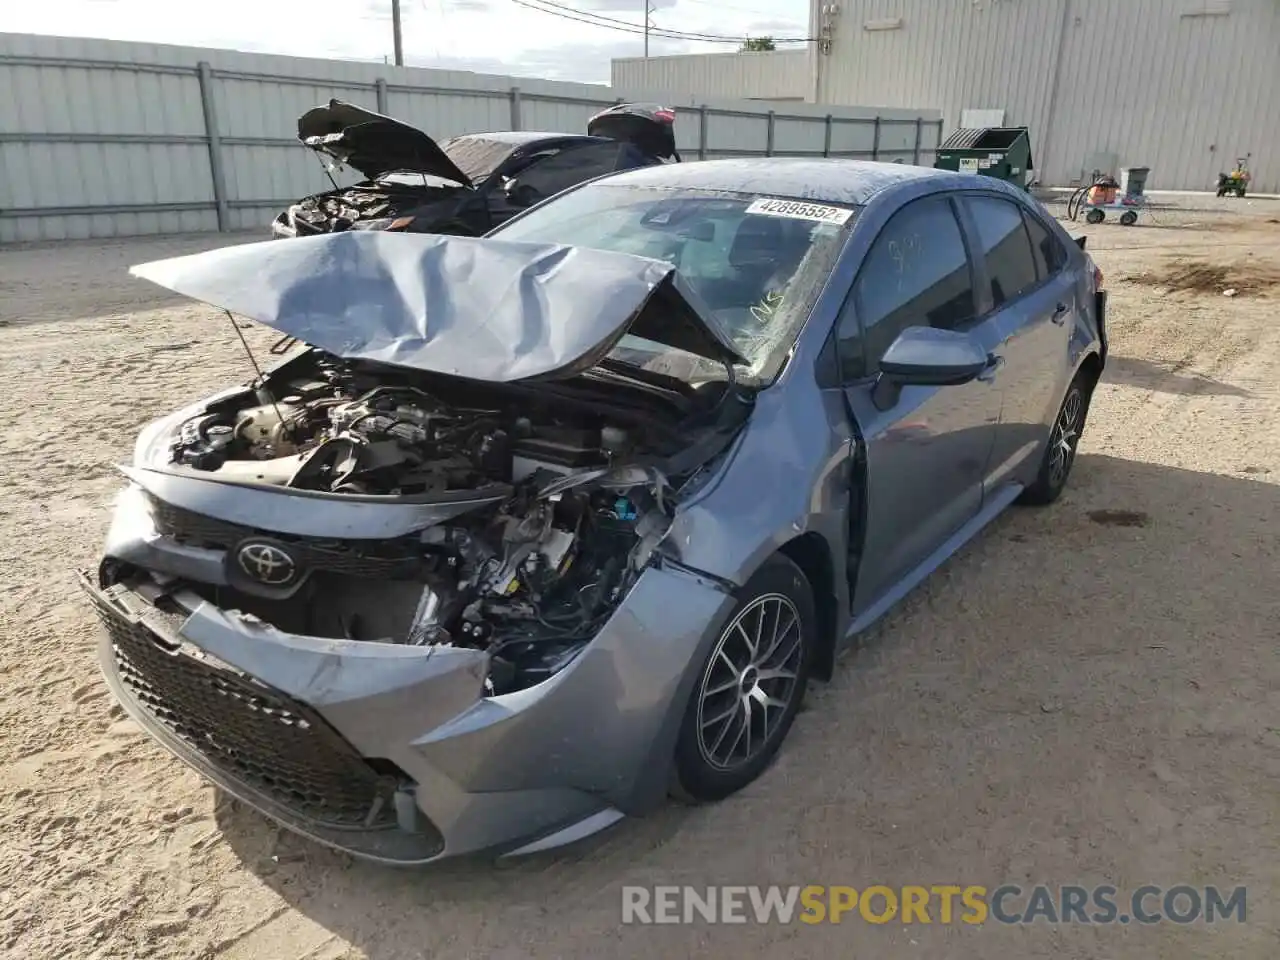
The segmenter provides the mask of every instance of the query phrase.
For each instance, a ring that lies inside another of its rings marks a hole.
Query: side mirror
[[[882,378],[900,386],[911,385],[945,386],[962,384],[973,380],[986,369],[990,362],[987,352],[966,333],[923,326],[912,326],[903,330],[884,353],[879,365]]]

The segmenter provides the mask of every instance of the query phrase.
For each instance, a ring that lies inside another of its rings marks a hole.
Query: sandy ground
[[[0,249],[0,375],[9,384],[0,497],[0,955],[18,958],[296,958],[758,956],[1160,958],[1273,956],[1280,932],[1280,680],[1277,530],[1280,526],[1280,291],[1246,282],[1280,268],[1280,210],[1256,201],[1245,220],[1161,214],[1161,226],[1083,228],[1113,291],[1113,358],[1100,388],[1068,495],[1051,510],[1010,512],[906,601],[815,691],[780,760],[755,786],[718,807],[665,809],[570,851],[501,868],[470,862],[410,873],[368,867],[300,841],[222,797],[148,741],[110,702],[95,666],[91,617],[72,584],[72,568],[92,562],[118,480],[112,471],[143,421],[249,373],[226,321],[204,308],[168,302],[122,272],[126,264],[217,243],[209,237]],[[1003,884],[1248,885],[1245,924],[1136,927],[826,925],[622,927],[619,916],[623,884]],[[1237,297],[1213,288],[1168,293],[1151,275],[1181,268],[1171,257],[1226,266]]]

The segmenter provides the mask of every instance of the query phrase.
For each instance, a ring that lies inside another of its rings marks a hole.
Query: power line
[[[709,34],[658,27],[610,17],[556,3],[551,0],[510,0],[514,4],[563,19],[634,35],[650,34],[657,37],[698,42],[740,44],[749,38],[744,35],[734,37],[721,34]],[[773,38],[775,43],[810,42],[811,38],[800,37],[796,38]]]
[[[554,0],[534,0],[539,6],[552,8],[566,13],[590,18],[607,23],[627,27],[644,29],[644,25],[565,5]],[[712,34],[658,27],[654,25],[649,27],[651,32],[666,34],[673,38],[705,40],[707,42],[728,42],[739,43],[748,38],[744,36],[733,37],[723,34]],[[786,38],[774,42],[802,42],[808,38]],[[543,12],[552,13],[551,9]]]

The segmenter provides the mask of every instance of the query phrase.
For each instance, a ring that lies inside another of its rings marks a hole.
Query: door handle
[[[991,355],[988,361],[988,365],[978,374],[976,379],[983,382],[993,382],[996,378],[998,370],[1004,365],[1005,361],[1003,357]]]
[[[1063,303],[1058,303],[1051,318],[1053,323],[1060,325],[1064,323],[1068,312],[1068,306]]]

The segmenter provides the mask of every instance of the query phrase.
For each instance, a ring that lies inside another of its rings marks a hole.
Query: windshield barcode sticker
[[[773,216],[836,224],[844,224],[851,218],[853,210],[821,204],[772,198],[759,198],[751,203],[745,211],[749,214]]]

